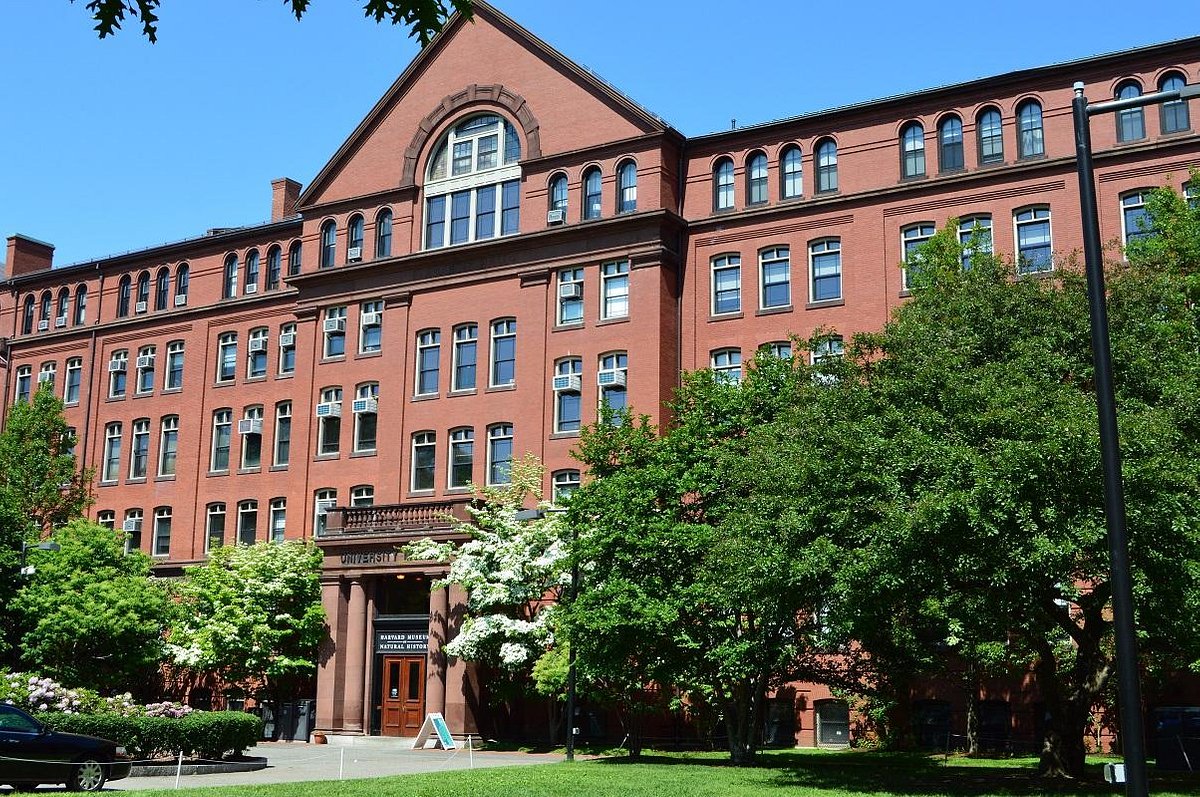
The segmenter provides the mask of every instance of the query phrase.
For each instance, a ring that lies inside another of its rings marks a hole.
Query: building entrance
[[[385,656],[383,660],[381,732],[383,736],[415,737],[419,731],[424,718],[425,704],[426,656]]]

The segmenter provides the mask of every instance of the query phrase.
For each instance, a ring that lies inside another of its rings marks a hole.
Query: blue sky
[[[133,28],[101,42],[95,36],[82,0],[3,0],[0,79],[0,234],[23,233],[57,245],[55,262],[62,265],[202,234],[206,228],[251,224],[270,216],[270,179],[287,175],[307,184],[418,50],[403,30],[363,18],[360,0],[313,0],[309,14],[298,24],[279,0],[164,0],[158,44],[151,45]],[[688,136],[758,122],[1020,69],[1195,35],[1200,31],[1196,0],[1159,0],[1135,14],[1127,1],[975,5],[987,19],[971,19],[971,4],[876,2],[824,3],[770,0],[747,3],[659,0],[496,0],[496,6],[569,57],[589,67]]]

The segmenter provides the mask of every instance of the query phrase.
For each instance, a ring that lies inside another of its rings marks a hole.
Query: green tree
[[[363,0],[364,15],[378,22],[386,21],[407,27],[411,36],[416,37],[423,46],[429,42],[452,13],[458,11],[470,18],[472,0]],[[141,23],[143,33],[153,44],[157,39],[159,17],[158,12],[163,0],[86,0],[85,7],[95,22],[100,38],[115,34],[127,19]],[[301,19],[313,0],[282,0],[297,19]]]
[[[20,641],[22,663],[28,669],[70,684],[105,692],[130,690],[144,694],[151,690],[164,654],[163,639],[173,607],[162,584],[150,576],[150,559],[140,551],[125,552],[123,534],[79,518],[55,530],[54,539],[61,548],[29,556],[35,572],[27,576],[13,606],[25,630]]]
[[[287,698],[307,679],[315,674],[318,647],[325,635],[325,620],[320,591],[321,551],[311,542],[292,541],[283,543],[261,543],[214,548],[206,563],[186,568],[183,580],[176,586],[181,613],[168,638],[168,652],[173,663],[194,672],[215,674],[228,683],[242,685],[248,692],[278,700]]]

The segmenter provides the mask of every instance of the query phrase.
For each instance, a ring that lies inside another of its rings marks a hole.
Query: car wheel
[[[103,787],[106,780],[105,770],[102,764],[94,759],[86,759],[77,763],[72,770],[70,779],[67,786],[70,791],[93,792],[100,791]]]

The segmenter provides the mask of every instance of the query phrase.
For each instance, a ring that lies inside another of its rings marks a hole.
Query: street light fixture
[[[1073,114],[1091,328],[1091,341],[1096,378],[1099,427],[1104,478],[1104,502],[1111,561],[1111,572],[1122,746],[1126,769],[1126,794],[1130,797],[1143,797],[1148,794],[1143,727],[1125,510],[1108,325],[1101,242],[1090,134],[1090,116],[1200,97],[1200,84],[1186,85],[1179,89],[1090,104],[1084,94],[1084,84],[1077,81],[1074,85]]]
[[[61,546],[57,543],[53,541],[46,541],[40,542],[34,545],[29,545],[27,541],[22,541],[20,561],[20,576],[31,576],[35,571],[34,566],[26,564],[27,550],[34,550],[51,551],[56,552],[61,550]]]

